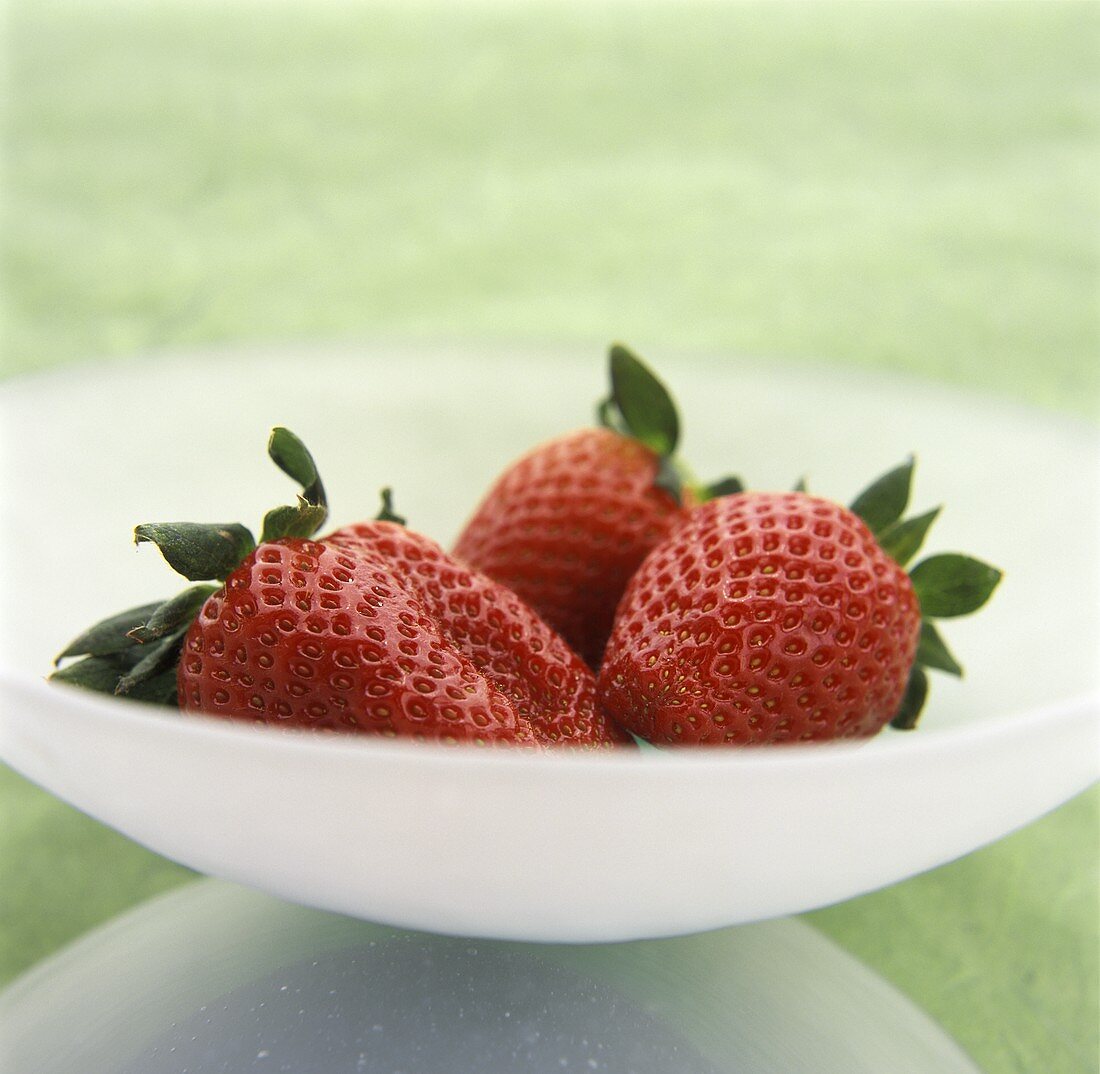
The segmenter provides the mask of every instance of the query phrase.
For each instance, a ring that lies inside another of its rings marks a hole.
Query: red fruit
[[[494,484],[454,545],[454,555],[514,590],[544,617],[592,667],[598,667],[617,605],[628,581],[647,553],[680,521],[684,511],[674,495],[656,484],[661,458],[644,444],[608,429],[579,430],[539,446],[512,465]]]
[[[179,672],[180,708],[228,718],[322,730],[398,735],[431,740],[606,746],[630,739],[593,710],[594,681],[590,671],[534,613],[504,588],[454,562],[434,543],[391,522],[373,522],[337,532],[322,541],[291,539],[261,545],[230,575],[223,590],[210,597],[186,636]]]
[[[635,356],[617,344],[610,354],[611,398],[599,409],[605,428],[579,430],[541,445],[518,460],[496,481],[462,532],[453,554],[514,590],[558,630],[594,669],[599,666],[617,605],[627,583],[647,553],[676,527],[697,495],[683,488],[673,457],[680,433],[675,406],[665,388]]]
[[[435,544],[395,523],[384,492],[383,519],[338,531],[323,541],[311,538],[326,516],[324,491],[309,452],[287,429],[275,429],[268,449],[275,463],[303,485],[297,504],[268,512],[259,545],[241,524],[160,523],[137,527],[137,540],[155,542],[171,566],[193,581],[216,578],[225,584],[195,586],[168,601],[136,608],[99,623],[70,644],[59,657],[84,656],[52,677],[76,685],[230,719],[317,730],[399,735],[430,740],[605,747],[633,740],[595,710],[593,673],[545,623],[513,593],[452,559]]]
[[[850,510],[826,500],[799,493],[750,493],[721,497],[695,508],[687,522],[650,554],[631,581],[619,609],[598,682],[598,698],[609,714],[639,736],[658,743],[757,744],[871,736],[895,718],[911,728],[927,687],[920,664],[960,672],[930,623],[922,624],[920,591],[928,592],[931,615],[960,615],[984,603],[1000,574],[977,561],[951,555],[932,557],[915,567],[912,579],[881,545],[867,523]],[[912,555],[935,513],[900,523],[904,502],[895,511],[888,506],[881,527],[882,541]],[[911,463],[904,473],[906,501]]]

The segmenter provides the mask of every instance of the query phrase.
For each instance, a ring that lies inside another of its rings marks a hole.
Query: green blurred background
[[[1100,5],[1091,3],[751,4],[686,3],[308,4],[166,0],[99,5],[12,0],[5,11],[4,286],[2,375],[12,376],[52,366],[208,343],[370,338],[569,344],[601,349],[613,337],[640,347],[904,370],[1095,421],[1100,391],[1098,277]],[[1093,791],[1023,832],[961,862],[810,918],[922,1004],[990,1071],[1094,1071],[1097,1048],[1097,795]],[[188,877],[0,769],[0,981],[115,911]]]
[[[201,341],[393,334],[599,343],[619,334],[648,345],[696,346],[793,359],[883,364],[982,385],[995,365],[999,390],[1053,405],[1094,406],[1097,386],[1096,225],[1096,5],[1044,4],[783,5],[663,4],[365,5],[172,2],[94,5],[15,0],[8,12],[12,99],[7,155],[8,372],[74,359]]]

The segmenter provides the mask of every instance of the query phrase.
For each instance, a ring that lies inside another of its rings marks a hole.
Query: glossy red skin
[[[748,745],[865,737],[875,734],[896,714],[905,690],[920,632],[920,607],[908,575],[878,545],[867,526],[846,508],[808,495],[747,493],[719,498],[695,508],[683,526],[650,554],[630,583],[617,617],[598,682],[598,698],[608,713],[639,736],[658,743]]]
[[[246,721],[322,731],[388,735],[435,741],[604,747],[633,741],[595,711],[593,675],[580,659],[514,594],[452,560],[434,542],[390,522],[373,522],[342,530],[321,541],[287,539],[260,545],[206,603],[186,636],[178,674],[180,710]]]
[[[659,456],[639,442],[606,429],[584,429],[540,445],[509,467],[491,488],[454,545],[454,555],[515,591],[544,617],[594,669],[599,666],[618,602],[629,580],[647,553],[672,530],[685,513],[672,495],[654,484],[659,468]]]

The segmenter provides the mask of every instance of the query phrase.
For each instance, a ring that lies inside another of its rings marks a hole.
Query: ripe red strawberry
[[[552,625],[594,667],[598,667],[616,606],[628,580],[648,551],[670,531],[682,512],[675,496],[654,483],[660,466],[657,454],[641,443],[604,428],[576,431],[542,445],[519,460],[496,482],[454,546],[454,555],[514,589]]]
[[[537,447],[509,467],[492,486],[454,545],[454,555],[514,590],[546,619],[594,668],[599,666],[617,605],[627,583],[647,553],[673,530],[700,494],[684,488],[673,457],[679,437],[677,410],[665,388],[635,356],[617,344],[610,352],[611,398],[599,408],[605,427],[578,430]],[[729,478],[720,488],[727,491],[740,486]]]
[[[309,538],[325,516],[323,491],[307,452],[286,430],[275,430],[271,455],[306,488],[298,506],[269,513],[259,546],[242,527],[168,524],[138,527],[138,539],[155,541],[171,564],[190,578],[225,578],[221,588],[197,587],[153,610],[147,607],[102,624],[70,646],[63,655],[92,654],[56,676],[83,685],[165,701],[170,678],[181,710],[237,720],[319,730],[410,736],[419,739],[548,745],[608,746],[632,741],[595,710],[593,674],[551,629],[510,591],[456,562],[428,539],[405,529],[385,507],[384,519],[341,530],[320,541]]]
[[[937,511],[903,522],[912,469],[911,461],[878,481],[849,508],[803,493],[746,493],[717,498],[694,509],[686,522],[649,555],[631,581],[619,610],[598,681],[598,697],[608,713],[640,737],[659,743],[756,744],[871,736],[892,720],[898,727],[913,727],[928,689],[924,666],[962,673],[929,619],[970,613],[986,601],[1001,575],[997,570],[970,558],[952,554],[929,557],[907,574],[903,566],[918,549]]]

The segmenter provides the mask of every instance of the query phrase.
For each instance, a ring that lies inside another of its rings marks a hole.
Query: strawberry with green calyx
[[[904,520],[914,466],[911,460],[877,481],[848,508],[803,492],[734,494],[695,507],[682,525],[650,553],[630,582],[619,608],[598,681],[598,697],[608,714],[640,737],[654,742],[747,745],[871,736],[890,722],[898,728],[913,728],[927,693],[926,668],[962,672],[934,626],[935,619],[966,614],[984,605],[1001,577],[999,570],[958,553],[929,556],[907,573],[904,567],[917,552],[937,511]]]
[[[176,668],[184,636],[204,603],[219,588],[214,585],[197,585],[164,602],[136,607],[96,624],[71,642],[56,658],[56,662],[79,656],[85,658],[53,673],[52,680],[154,703],[177,705]],[[140,524],[134,531],[135,543],[154,543],[175,571],[191,581],[224,581],[257,546],[251,531],[239,523],[214,524],[183,522]],[[277,427],[271,431],[267,452],[279,468],[303,487],[295,506],[279,506],[265,515],[260,542],[289,537],[309,537],[318,530],[328,515],[325,494],[314,461],[302,442],[286,428]]]
[[[268,512],[258,545],[244,527],[172,523],[138,527],[138,538],[155,542],[171,565],[191,579],[216,578],[222,586],[195,587],[161,605],[147,605],[98,625],[67,648],[63,656],[90,654],[82,661],[54,677],[91,688],[165,702],[175,700],[183,711],[247,722],[317,730],[407,736],[423,740],[598,747],[631,744],[630,738],[594,710],[594,676],[560,638],[512,593],[454,561],[430,540],[403,528],[386,489],[379,518],[316,540],[312,535],[325,519],[324,492],[307,451],[288,431],[276,430],[269,450],[276,463],[304,486],[297,506]]]
[[[731,478],[705,489],[693,486],[676,456],[681,431],[677,409],[667,389],[646,365],[625,347],[615,343],[609,352],[610,396],[598,406],[599,428],[580,429],[538,446],[510,466],[493,484],[454,545],[454,555],[520,594],[594,667],[599,666],[616,606],[631,575],[651,548],[670,533],[690,506],[710,496],[739,491],[741,482]]]

